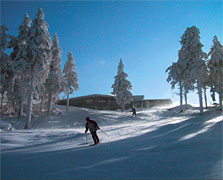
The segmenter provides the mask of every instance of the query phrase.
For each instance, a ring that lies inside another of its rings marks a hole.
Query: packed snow
[[[74,107],[69,107],[69,112],[65,112],[66,106],[57,106],[59,114],[49,117],[39,117],[37,114],[33,119],[31,125],[31,129],[24,130],[25,122],[25,118],[19,120],[13,117],[1,120],[6,124],[10,124],[14,128],[10,131],[6,129],[2,129],[1,134],[1,179],[107,179],[223,179],[222,156],[222,125],[223,119],[222,112],[213,108],[206,110],[203,115],[199,115],[199,108],[190,106],[184,107],[184,111],[180,112],[180,107],[156,107],[149,109],[137,110],[137,117],[132,117],[129,111],[122,112],[116,111],[100,111]],[[87,116],[96,121],[101,129],[98,133],[101,143],[95,146],[88,146],[93,143],[90,133],[85,134],[85,119]]]

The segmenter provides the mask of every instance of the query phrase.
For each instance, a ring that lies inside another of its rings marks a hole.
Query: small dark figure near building
[[[132,111],[132,117],[135,116],[136,118],[136,109],[134,108],[133,107],[131,113]]]
[[[99,140],[99,139],[96,132],[99,128],[100,129],[96,122],[92,120],[91,121],[89,117],[86,117],[86,121],[87,121],[85,125],[86,129],[85,132],[86,134],[88,130],[88,128],[91,133],[92,137],[94,141],[94,143],[95,145],[99,143],[100,143]]]

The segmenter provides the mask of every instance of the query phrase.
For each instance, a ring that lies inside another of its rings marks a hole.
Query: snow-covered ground
[[[199,109],[191,106],[185,111],[179,114],[179,107],[159,107],[136,112],[138,117],[131,117],[131,112],[100,111],[70,107],[70,112],[66,113],[64,106],[57,106],[63,111],[61,115],[43,118],[34,117],[31,130],[24,130],[24,119],[18,122],[16,118],[3,119],[3,121],[11,124],[16,129],[12,131],[3,130],[0,132],[1,138],[1,179],[223,179],[222,154],[223,150],[222,141],[222,127],[223,119],[222,112],[213,109],[206,111],[203,115],[199,115]],[[100,128],[109,135],[109,137],[99,130],[98,135],[101,141],[99,145],[90,147],[89,144],[93,142],[90,134],[85,135],[85,119],[87,116],[97,121]]]

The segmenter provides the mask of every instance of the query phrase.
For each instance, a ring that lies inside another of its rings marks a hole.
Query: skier
[[[88,129],[90,130],[92,137],[94,141],[94,145],[98,144],[99,142],[100,144],[99,139],[96,132],[99,128],[100,129],[95,121],[89,119],[91,118],[87,117],[86,116],[86,121],[87,121],[85,125],[86,128],[85,133],[87,133]]]
[[[136,118],[136,110],[133,106],[132,108],[132,112],[131,110],[132,114],[132,118],[134,115]]]

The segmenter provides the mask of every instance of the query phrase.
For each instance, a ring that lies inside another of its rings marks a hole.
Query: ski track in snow
[[[148,179],[152,178],[159,179],[163,178],[170,179],[223,179],[222,156],[222,125],[223,117],[221,112],[213,111],[206,111],[203,116],[199,115],[198,109],[190,107],[186,112],[178,113],[180,108],[154,108],[136,112],[138,117],[131,117],[131,112],[100,111],[71,107],[69,112],[61,115],[48,118],[44,118],[36,117],[32,125],[34,129],[26,130],[22,129],[24,121],[17,125],[18,130],[1,132],[1,173],[3,179],[68,179]],[[88,116],[97,121],[100,128],[110,136],[108,137],[99,130],[98,135],[101,141],[100,145],[89,147],[93,142],[90,133],[84,134],[85,117]],[[13,124],[15,120],[12,118],[7,120]],[[58,107],[64,110],[63,106]]]

